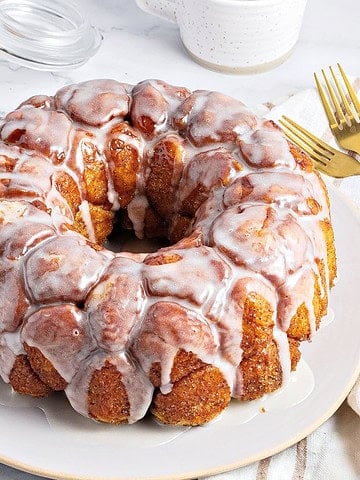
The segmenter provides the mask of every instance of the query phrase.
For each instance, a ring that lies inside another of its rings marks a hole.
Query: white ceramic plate
[[[30,407],[27,398],[17,408],[6,406],[0,408],[0,461],[16,468],[52,478],[65,479],[90,479],[113,480],[117,479],[148,480],[169,478],[176,479],[192,478],[218,473],[236,468],[276,453],[293,444],[310,433],[335,412],[345,398],[360,371],[360,325],[358,314],[360,307],[360,296],[358,290],[360,283],[360,218],[340,194],[331,188],[332,210],[338,254],[339,280],[331,295],[331,306],[335,314],[335,320],[320,330],[311,344],[303,345],[303,355],[314,376],[315,386],[303,401],[295,405],[286,407],[280,402],[265,413],[258,414],[248,422],[242,423],[234,417],[234,409],[230,409],[217,421],[210,425],[190,429],[163,427],[153,424],[150,420],[131,426],[116,427],[99,425],[73,413],[59,396],[46,400],[45,411],[49,420],[39,408]],[[3,386],[0,390],[0,397],[8,401],[9,389]]]

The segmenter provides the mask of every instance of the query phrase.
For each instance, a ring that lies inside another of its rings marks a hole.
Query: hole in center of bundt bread
[[[115,224],[111,234],[107,238],[104,247],[113,252],[120,252],[122,251],[134,253],[151,253],[155,252],[161,248],[169,245],[169,241],[165,237],[149,238],[140,239],[136,237],[134,231],[125,229]]]

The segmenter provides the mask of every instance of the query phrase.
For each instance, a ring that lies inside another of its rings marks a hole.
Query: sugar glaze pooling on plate
[[[134,426],[124,426],[120,429],[89,421],[79,416],[70,407],[63,395],[49,398],[35,398],[31,399],[18,395],[10,390],[5,384],[0,382],[0,406],[16,408],[38,408],[44,413],[47,423],[57,437],[64,440],[71,435],[71,441],[95,444],[100,441],[105,445],[119,445],[123,441],[129,446],[133,445],[139,447],[155,446],[164,444],[175,440],[178,436],[186,434],[190,427],[174,426],[170,427],[162,425],[149,416],[142,422]],[[265,415],[279,409],[284,410],[296,406],[306,399],[312,393],[314,386],[314,375],[306,362],[301,360],[296,371],[292,372],[289,383],[277,391],[260,399],[249,402],[241,402],[233,401],[227,409],[211,423],[200,428],[210,428],[214,422],[218,422],[222,426],[234,426],[244,424],[258,415]]]

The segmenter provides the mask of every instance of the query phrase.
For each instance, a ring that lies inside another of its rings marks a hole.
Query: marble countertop
[[[195,63],[188,57],[181,43],[176,26],[161,19],[144,13],[130,0],[78,0],[86,9],[92,21],[102,32],[104,39],[98,53],[83,66],[75,70],[58,73],[34,71],[6,63],[0,63],[1,95],[0,110],[5,111],[12,109],[28,96],[39,93],[51,94],[65,84],[95,78],[112,78],[130,83],[136,83],[146,78],[158,78],[177,85],[183,85],[191,89],[205,89],[218,90],[240,99],[251,106],[268,101],[277,101],[300,90],[313,86],[313,72],[339,61],[350,75],[358,75],[360,68],[360,31],[358,27],[360,22],[360,8],[358,0],[344,0],[340,2],[321,0],[309,0],[307,5],[299,41],[291,57],[282,65],[268,72],[252,75],[229,75],[210,71]]]
[[[130,83],[136,83],[147,78],[158,78],[176,85],[182,85],[192,89],[204,89],[217,90],[235,97],[252,107],[267,102],[277,103],[300,91],[314,86],[313,72],[340,62],[350,76],[360,76],[360,5],[358,0],[329,1],[325,0],[309,0],[306,10],[299,41],[292,55],[286,62],[274,69],[263,73],[250,75],[228,75],[208,70],[190,60],[182,46],[176,26],[161,19],[148,15],[139,9],[133,0],[78,0],[86,9],[94,25],[98,27],[103,36],[103,42],[97,54],[81,67],[72,71],[54,72],[35,71],[0,60],[0,115],[14,108],[29,96],[40,93],[51,94],[66,84],[96,78],[111,78]],[[5,480],[33,480],[41,478],[0,465],[0,479]]]

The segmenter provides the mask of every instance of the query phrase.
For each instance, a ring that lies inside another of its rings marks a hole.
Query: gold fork
[[[348,155],[335,149],[286,116],[283,116],[279,121],[286,138],[299,147],[308,154],[317,169],[323,173],[336,178],[342,178],[355,175],[360,175],[360,162]]]
[[[344,71],[341,65],[337,64],[338,68],[347,91],[347,95],[344,91],[344,89],[335,73],[333,68],[329,66],[333,82],[330,81],[324,70],[321,71],[325,82],[327,95],[316,73],[314,75],[318,91],[328,119],[331,130],[339,145],[345,149],[360,153],[360,124],[358,120],[360,119],[360,103],[353,88]]]

